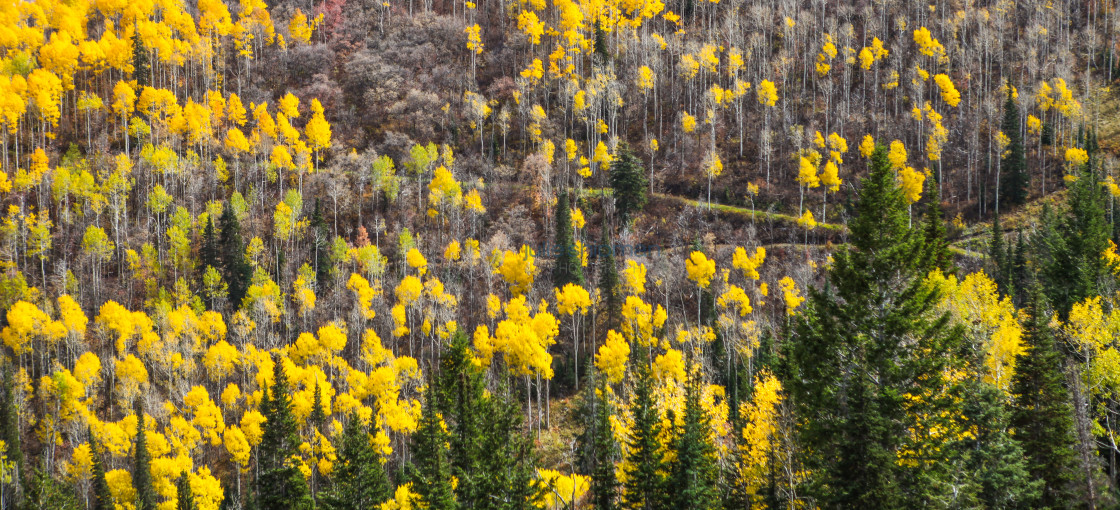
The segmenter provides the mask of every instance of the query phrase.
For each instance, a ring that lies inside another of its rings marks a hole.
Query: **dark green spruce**
[[[291,390],[285,369],[279,357],[274,357],[273,384],[266,393],[260,407],[262,415],[267,419],[263,426],[262,439],[258,450],[260,475],[257,484],[257,505],[260,510],[305,510],[313,507],[307,482],[302,472],[292,459],[299,456],[300,438],[292,407]]]
[[[584,285],[584,278],[580,256],[576,251],[573,238],[571,214],[568,192],[561,193],[556,205],[556,231],[555,248],[557,255],[552,275],[553,279],[553,287],[562,288],[567,284]]]
[[[917,463],[899,463],[899,454],[905,449],[944,452],[943,444],[911,444],[908,428],[944,426],[937,417],[953,414],[951,399],[938,397],[941,389],[950,386],[943,375],[954,366],[962,343],[962,331],[949,325],[948,317],[935,311],[938,294],[924,282],[931,262],[920,254],[927,251],[924,234],[908,227],[907,206],[886,156],[886,149],[880,146],[871,155],[871,174],[863,179],[850,228],[850,246],[836,255],[823,289],[811,289],[804,310],[798,315],[793,337],[784,344],[781,372],[795,415],[806,418],[797,430],[810,480],[804,489],[823,508],[902,508],[922,506],[929,498],[928,488],[933,481],[923,471],[922,464],[942,460],[936,456]],[[906,394],[927,396],[915,402],[907,398]],[[935,417],[919,423],[917,416]]]
[[[1066,386],[1062,355],[1047,322],[1049,316],[1039,296],[1034,296],[1025,311],[1028,316],[1021,339],[1025,350],[1017,357],[1011,388],[1015,406],[1010,420],[1015,438],[1027,458],[1027,469],[1032,479],[1041,481],[1041,489],[1037,499],[1030,505],[1036,508],[1063,508],[1079,498],[1077,487],[1079,464],[1076,451],[1077,443],[1071,396]]]

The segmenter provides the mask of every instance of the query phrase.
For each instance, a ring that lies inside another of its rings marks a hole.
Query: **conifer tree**
[[[1008,285],[1012,290],[1012,297],[1016,306],[1022,306],[1023,297],[1028,284],[1027,263],[1027,250],[1022,230],[1017,228],[1017,238],[1014,250],[1010,257]]]
[[[75,493],[72,487],[54,478],[47,469],[37,469],[26,478],[26,483],[22,505],[22,510],[78,510],[79,506]]]
[[[919,476],[922,464],[899,463],[898,454],[909,437],[908,428],[929,426],[916,421],[918,416],[940,416],[951,411],[952,399],[920,397],[935,394],[948,385],[944,375],[958,363],[954,355],[961,346],[962,332],[933,310],[938,301],[937,293],[925,283],[926,268],[919,255],[926,250],[921,233],[909,229],[906,202],[888,162],[886,149],[880,146],[871,155],[871,174],[862,180],[855,216],[851,222],[851,248],[837,254],[823,290],[811,289],[807,304],[798,316],[795,337],[785,343],[781,371],[797,416],[804,421],[797,433],[806,452],[804,464],[813,477],[807,488],[822,507],[869,508],[899,508],[920,505],[926,494],[917,482],[930,483],[929,477]],[[948,455],[939,445],[910,445],[914,449],[930,446],[927,462],[938,462],[937,455]]]
[[[144,86],[149,86],[151,78],[150,59],[148,51],[143,41],[140,37],[138,29],[133,32],[131,43],[133,50],[132,60],[133,68],[132,76],[137,83],[137,90],[141,90]]]
[[[1007,295],[1007,251],[1005,245],[1005,239],[998,212],[993,215],[993,221],[990,234],[991,238],[989,242],[988,261],[993,279],[996,283],[999,291],[1002,295]]]
[[[96,440],[97,439],[89,432],[92,461],[93,502],[90,508],[93,510],[114,510],[114,505],[111,492],[106,477],[106,473],[100,445]]]
[[[671,500],[671,508],[702,510],[717,508],[718,496],[717,488],[718,474],[715,449],[711,436],[710,419],[700,404],[699,383],[696,375],[692,375],[686,383],[685,404],[683,424],[675,435],[672,447],[675,455],[674,459],[670,464],[670,478],[668,482],[668,496]]]
[[[218,244],[217,234],[214,228],[212,217],[208,217],[206,225],[203,230],[202,243],[199,254],[200,258],[199,268],[200,274],[205,272],[206,267],[220,267],[220,252]]]
[[[459,481],[456,491],[457,500],[467,506],[479,498],[481,478],[494,475],[482,471],[480,464],[483,413],[482,402],[485,397],[485,384],[477,367],[472,363],[469,348],[469,340],[464,333],[458,330],[453,337],[451,345],[440,361],[440,369],[438,373],[440,393],[435,396],[439,399],[438,406],[445,418],[449,419],[450,445],[449,455],[452,473]]]
[[[1078,465],[1071,396],[1065,384],[1062,356],[1048,324],[1048,316],[1041,297],[1036,292],[1026,310],[1027,318],[1022,337],[1024,350],[1016,359],[1016,368],[1012,381],[1012,393],[1015,399],[1011,420],[1015,440],[1020,444],[1027,460],[1027,468],[1031,478],[1042,481],[1039,497],[1032,505],[1039,508],[1063,508],[1078,497],[1075,487]]]
[[[328,283],[333,269],[333,262],[330,255],[330,233],[321,211],[320,202],[317,197],[311,221],[310,232],[313,250],[313,262],[317,282],[321,288]]]
[[[599,285],[603,303],[606,308],[608,329],[614,325],[621,310],[620,279],[614,254],[614,249],[608,225],[604,223],[601,228],[602,232],[597,258],[599,277]]]
[[[617,147],[617,153],[610,167],[610,182],[620,223],[625,226],[636,212],[640,212],[645,206],[648,200],[647,192],[649,184],[640,160],[631,152],[625,143],[620,142]]]
[[[379,508],[381,503],[391,498],[392,492],[384,467],[377,453],[373,448],[368,430],[362,423],[356,413],[352,413],[344,429],[333,476],[334,486],[329,494],[324,497],[324,506],[329,510],[371,510]]]
[[[568,195],[566,191],[561,193],[556,205],[556,245],[557,255],[553,272],[553,287],[561,288],[570,283],[580,286],[584,285],[584,278],[580,256],[576,251],[572,235],[571,213]]]
[[[1030,178],[1027,168],[1025,153],[1021,133],[1021,119],[1018,107],[1012,97],[1012,88],[1008,82],[1007,95],[1004,107],[1004,115],[1001,125],[1001,131],[1009,138],[1009,143],[1001,157],[1000,169],[1003,174],[1001,183],[1000,197],[997,201],[997,212],[1001,203],[1011,206],[1021,205],[1027,198]]]
[[[267,391],[260,408],[266,420],[263,426],[262,437],[258,452],[260,474],[257,489],[257,504],[261,510],[302,510],[312,507],[307,481],[298,465],[300,438],[292,407],[291,390],[282,361],[277,355],[274,359],[274,374],[272,387]]]
[[[136,492],[136,510],[155,510],[155,493],[152,485],[151,464],[151,458],[147,443],[145,424],[145,414],[141,399],[137,399],[134,407],[134,411],[137,418],[137,430],[134,448],[134,459],[132,475],[133,485]]]
[[[973,434],[961,441],[960,447],[966,454],[965,472],[971,475],[977,503],[987,508],[1028,508],[1038,495],[1041,481],[1032,479],[1027,468],[1027,459],[1020,445],[1012,435],[1009,404],[1004,392],[987,382],[972,379],[968,383],[963,411],[964,416],[974,425]]]
[[[629,452],[627,459],[626,479],[622,499],[622,507],[628,509],[655,509],[664,508],[666,504],[665,462],[659,439],[661,432],[661,417],[653,399],[652,375],[645,359],[636,362],[635,386],[632,403],[633,423],[628,440]]]
[[[416,431],[412,436],[413,463],[410,470],[410,477],[424,507],[434,510],[449,510],[458,508],[451,481],[451,467],[448,458],[448,434],[444,431],[442,422],[435,404],[435,396],[440,391],[438,387],[429,387],[431,392],[425,400],[423,411]]]
[[[1068,206],[1057,212],[1044,203],[1040,233],[1034,245],[1035,258],[1038,262],[1038,276],[1046,298],[1052,305],[1060,319],[1064,320],[1074,304],[1092,296],[1099,295],[1102,281],[1108,276],[1108,269],[1101,255],[1106,250],[1110,231],[1105,217],[1106,209],[1103,190],[1096,173],[1091,170],[1091,165],[1086,164],[1081,167],[1068,192],[1067,198]]]
[[[196,510],[194,499],[190,486],[188,473],[184,470],[178,478],[176,486],[177,510]]]
[[[312,407],[311,413],[308,418],[310,424],[317,430],[321,431],[326,421],[326,414],[323,406],[321,388],[321,387],[317,381],[314,388]]]
[[[241,308],[251,277],[251,268],[245,258],[244,247],[239,221],[231,205],[227,201],[222,215],[219,220],[220,226],[220,236],[219,240],[222,275],[228,286],[229,301],[234,310]]]
[[[611,405],[605,394],[607,388],[604,383],[597,386],[588,386],[591,392],[591,398],[595,399],[595,406],[591,447],[594,449],[593,466],[591,473],[591,498],[595,509],[610,510],[618,509],[618,499],[619,483],[616,476],[615,463],[619,455],[619,449],[612,430],[610,420],[612,413]]]
[[[952,255],[949,251],[944,218],[939,193],[939,187],[937,183],[931,180],[927,180],[926,200],[928,201],[925,212],[922,227],[925,249],[922,255],[922,264],[931,270],[936,268],[947,274],[955,273],[955,266]]]

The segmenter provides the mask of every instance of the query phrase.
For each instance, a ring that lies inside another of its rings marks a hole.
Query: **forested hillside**
[[[311,509],[1113,508],[1120,505],[1120,218],[1115,218],[1120,102],[1116,4],[1099,1],[995,1],[469,0],[238,0],[6,0],[0,11],[0,508],[128,510]]]

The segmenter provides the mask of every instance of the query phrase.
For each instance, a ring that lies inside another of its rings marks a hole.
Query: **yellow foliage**
[[[609,330],[606,339],[599,349],[595,361],[596,367],[606,376],[609,383],[616,384],[622,381],[630,354],[630,346],[623,336],[613,330]]]
[[[693,251],[690,256],[686,261],[686,270],[689,279],[694,281],[702,288],[706,288],[710,285],[712,277],[715,273],[715,261],[708,259],[704,253],[699,251]]]

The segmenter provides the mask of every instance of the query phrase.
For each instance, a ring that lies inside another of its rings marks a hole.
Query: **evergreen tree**
[[[78,510],[79,506],[76,495],[72,487],[58,481],[46,469],[37,469],[27,478],[24,493],[24,498],[22,502],[24,510]]]
[[[134,411],[137,418],[137,430],[134,448],[134,459],[132,476],[133,486],[136,492],[136,510],[155,510],[155,493],[152,485],[151,464],[151,458],[147,443],[145,424],[145,414],[141,399],[137,399],[134,406]]]
[[[229,301],[233,309],[240,309],[251,279],[251,268],[245,257],[244,246],[239,221],[231,205],[227,201],[222,215],[219,220],[220,234],[219,233],[220,259],[223,279],[227,282]]]
[[[607,328],[613,327],[621,310],[620,279],[615,258],[613,245],[608,225],[604,223],[601,228],[602,232],[597,258],[599,277],[599,285],[607,316]]]
[[[965,473],[972,475],[978,503],[986,508],[1029,508],[1038,495],[1041,482],[1032,479],[1028,471],[1026,457],[1019,443],[1013,438],[1010,428],[1010,414],[1005,393],[989,383],[975,380],[967,383],[969,387],[966,393],[969,397],[964,400],[963,415],[975,426],[973,435],[963,440],[960,446],[966,455]]]
[[[177,510],[196,510],[196,506],[194,500],[189,481],[189,476],[187,472],[183,471],[178,478],[176,486]]]
[[[1064,508],[1078,498],[1075,484],[1079,467],[1076,451],[1077,441],[1074,432],[1072,401],[1069,391],[1065,385],[1062,356],[1047,323],[1048,317],[1040,296],[1034,295],[1026,310],[1027,318],[1022,337],[1024,350],[1016,359],[1016,368],[1012,381],[1012,392],[1015,398],[1011,421],[1015,439],[1026,456],[1028,470],[1031,477],[1042,482],[1041,491],[1033,506],[1037,508]]]
[[[299,447],[301,442],[292,408],[291,390],[282,360],[277,355],[274,359],[273,386],[267,392],[259,408],[266,420],[263,427],[261,442],[258,451],[259,477],[257,491],[257,504],[261,510],[301,510],[311,508],[312,504],[306,479],[293,459],[299,457]]]
[[[806,469],[814,476],[807,488],[823,508],[898,508],[918,506],[928,498],[918,482],[928,483],[930,478],[918,476],[926,462],[937,462],[944,452],[938,445],[912,444],[907,429],[944,426],[920,421],[918,417],[951,415],[950,400],[935,397],[948,384],[944,375],[957,364],[954,354],[961,348],[962,330],[948,325],[948,317],[934,312],[939,296],[926,283],[921,253],[926,250],[921,233],[910,230],[906,203],[884,150],[880,145],[871,156],[871,174],[863,180],[851,227],[850,248],[837,254],[823,290],[811,289],[808,301],[796,322],[796,335],[784,344],[781,372],[797,417],[803,420],[798,439],[805,450]],[[903,447],[930,452],[922,462],[904,463],[897,458]]]
[[[208,217],[206,225],[203,230],[202,243],[200,250],[200,269],[204,271],[206,267],[221,267],[219,262],[220,254],[218,243],[217,234],[214,228],[212,217]]]
[[[1046,296],[1062,320],[1066,318],[1073,305],[1089,297],[1100,294],[1101,284],[1110,275],[1107,266],[1101,255],[1106,250],[1110,231],[1105,217],[1106,205],[1104,193],[1096,174],[1090,169],[1090,165],[1083,165],[1068,192],[1066,208],[1059,212],[1044,204],[1040,233],[1034,247],[1035,257],[1038,262],[1037,274]]]
[[[998,290],[1001,294],[1006,295],[1008,290],[1008,281],[1007,276],[1009,272],[1007,268],[1008,262],[1004,235],[1000,220],[1000,215],[996,212],[993,217],[993,221],[990,234],[991,238],[989,242],[988,261],[990,268],[989,272],[993,275],[993,279],[997,285]]]
[[[311,221],[310,230],[313,252],[313,264],[318,285],[323,289],[329,281],[334,268],[330,253],[330,233],[321,211],[320,202],[317,197]]]
[[[556,206],[556,244],[555,248],[558,252],[553,271],[553,287],[561,288],[570,283],[581,286],[585,284],[580,255],[576,251],[572,235],[571,209],[569,203],[568,192],[561,193]]]
[[[606,396],[606,385],[601,383],[598,387],[587,385],[591,392],[591,398],[595,400],[592,445],[594,451],[591,475],[591,498],[595,509],[602,510],[613,510],[618,508],[618,499],[619,483],[616,476],[615,463],[619,455],[619,448],[614,436],[610,421],[612,413],[612,407]]]
[[[1022,306],[1022,298],[1028,285],[1029,277],[1027,273],[1027,259],[1026,246],[1022,230],[1017,228],[1017,238],[1014,250],[1010,257],[1008,282],[1014,302],[1017,306]]]
[[[686,385],[684,419],[679,431],[675,435],[672,447],[676,457],[670,464],[670,477],[667,494],[671,501],[672,508],[702,510],[718,508],[716,452],[711,436],[710,419],[700,404],[699,385],[696,375],[692,375]]]
[[[922,227],[925,249],[922,255],[922,265],[931,270],[936,268],[947,274],[955,273],[955,266],[951,252],[949,251],[944,217],[939,194],[939,185],[931,180],[927,180],[926,196],[928,201],[925,212]]]
[[[1027,168],[1025,152],[1022,141],[1020,113],[1011,93],[1013,89],[1008,82],[1008,90],[1004,108],[1004,115],[1001,125],[1001,130],[1010,142],[1001,156],[1000,170],[1003,174],[1001,181],[1000,197],[997,201],[997,212],[1001,203],[1011,206],[1021,205],[1027,198],[1030,178]]]
[[[616,208],[622,225],[626,225],[635,213],[640,212],[645,206],[648,200],[647,192],[649,187],[649,182],[642,168],[642,163],[629,149],[624,143],[620,142],[617,148],[617,154],[610,167],[610,185],[612,189]]]
[[[656,509],[665,508],[667,504],[665,476],[666,466],[658,437],[661,433],[661,417],[653,399],[652,390],[652,376],[648,364],[643,358],[636,363],[636,377],[632,403],[633,423],[628,441],[629,451],[622,501],[622,507],[628,509]]]
[[[377,453],[372,446],[370,434],[356,413],[352,413],[344,429],[333,476],[334,486],[330,493],[324,498],[324,506],[329,510],[371,510],[380,508],[380,504],[392,497],[392,491],[383,465]]]
[[[441,390],[433,383],[429,389],[431,392],[425,400],[424,407],[417,429],[412,436],[413,465],[410,470],[410,477],[424,507],[434,510],[449,510],[458,508],[451,481],[451,467],[448,458],[448,434],[444,430],[435,403],[435,397]]]
[[[133,51],[132,59],[133,69],[132,77],[137,83],[136,89],[139,90],[146,86],[150,86],[150,59],[148,50],[139,35],[139,29],[133,31],[131,42]]]
[[[113,510],[115,508],[109,486],[106,477],[106,473],[101,448],[96,439],[90,431],[90,447],[92,458],[92,482],[93,498],[91,510]]]
[[[326,414],[322,400],[321,387],[317,381],[316,381],[313,394],[312,410],[308,418],[309,422],[316,430],[321,431],[326,421]]]
[[[450,447],[449,455],[452,473],[459,481],[456,491],[456,499],[465,507],[473,507],[472,502],[479,500],[481,479],[494,474],[482,471],[479,460],[482,455],[480,438],[486,433],[482,427],[484,409],[482,409],[486,391],[484,381],[478,368],[473,364],[467,335],[458,330],[452,339],[451,346],[441,358],[438,374],[440,393],[434,397],[440,398],[436,406],[449,421]]]

